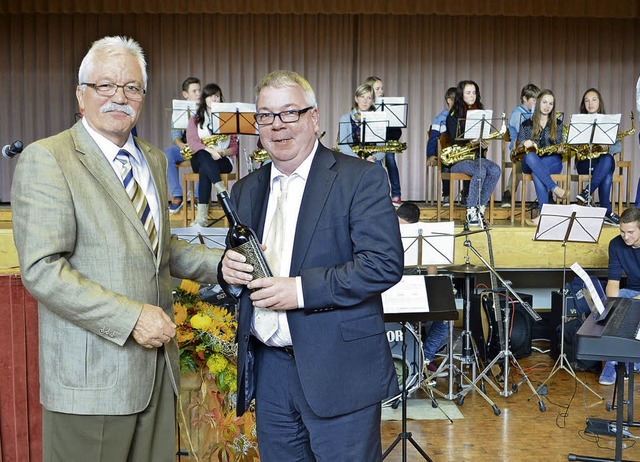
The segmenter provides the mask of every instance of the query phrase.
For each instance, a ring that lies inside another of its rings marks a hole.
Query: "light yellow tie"
[[[279,195],[277,201],[276,208],[272,217],[268,233],[264,242],[267,247],[265,252],[265,256],[272,272],[273,276],[280,276],[283,243],[284,241],[284,219],[289,178],[281,175],[277,177],[279,188]],[[254,327],[256,331],[263,340],[267,340],[276,332],[278,325],[278,313],[270,309],[255,307],[254,312]]]

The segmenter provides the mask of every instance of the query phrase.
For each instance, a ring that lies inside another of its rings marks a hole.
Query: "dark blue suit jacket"
[[[344,414],[366,407],[398,393],[398,384],[385,329],[380,293],[399,281],[403,271],[403,250],[396,213],[389,198],[388,179],[385,170],[378,165],[340,154],[319,145],[314,158],[303,196],[295,237],[290,276],[301,276],[305,308],[287,312],[299,376],[308,403],[318,416],[329,417]],[[266,165],[239,181],[232,189],[231,199],[236,206],[240,220],[262,236],[269,193],[270,165]],[[238,324],[238,415],[244,412],[253,396],[254,369],[250,328],[254,310],[246,289],[240,299]]]

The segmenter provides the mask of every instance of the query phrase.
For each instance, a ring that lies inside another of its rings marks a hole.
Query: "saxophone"
[[[223,134],[215,134],[208,137],[202,138],[202,142],[208,147],[215,147],[219,142],[223,142],[229,139],[229,135]],[[185,161],[190,160],[195,153],[194,151],[190,149],[188,145],[184,145],[186,146],[179,151]]]
[[[584,145],[576,146],[571,148],[572,152],[576,155],[578,161],[593,159],[597,158],[601,155],[609,152],[609,145],[593,145],[590,153],[589,148],[589,144]],[[634,113],[630,112],[631,124],[631,129],[618,134],[616,141],[622,140],[625,137],[635,133],[635,124]]]
[[[440,156],[442,165],[449,166],[464,160],[471,160],[475,159],[478,146],[477,141],[472,141],[463,145],[451,145],[442,149]],[[506,115],[503,111],[502,116],[502,125],[500,130],[492,133],[488,137],[482,139],[484,140],[503,139],[507,132],[506,119]]]
[[[366,159],[368,157],[372,154],[380,152],[390,152],[399,153],[405,151],[407,147],[406,143],[395,140],[391,140],[382,145],[356,145],[352,146],[352,150],[362,159]]]
[[[567,146],[566,141],[567,140],[569,127],[567,125],[563,125],[563,132],[562,139],[561,143],[547,146],[540,149],[534,141],[533,145],[529,149],[522,145],[512,151],[511,156],[511,160],[514,162],[518,162],[522,160],[526,153],[531,152],[535,152],[538,156],[542,156],[554,153],[558,151],[558,149],[563,148]]]
[[[257,148],[251,153],[250,157],[251,161],[256,163],[260,163],[264,162],[269,159],[269,155],[266,149],[264,148]]]

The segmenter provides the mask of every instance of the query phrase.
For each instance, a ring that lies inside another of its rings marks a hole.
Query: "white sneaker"
[[[481,219],[478,214],[476,207],[466,208],[466,220],[469,227],[481,227]]]

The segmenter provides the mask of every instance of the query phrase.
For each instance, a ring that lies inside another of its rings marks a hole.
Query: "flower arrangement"
[[[247,412],[241,417],[235,416],[237,381],[236,369],[237,357],[237,346],[234,342],[237,326],[234,316],[226,308],[203,302],[198,293],[200,285],[184,279],[176,290],[174,300],[174,311],[178,343],[180,347],[180,364],[183,384],[179,409],[181,425],[191,457],[196,461],[258,461],[254,412]],[[196,381],[188,392],[187,383]]]

